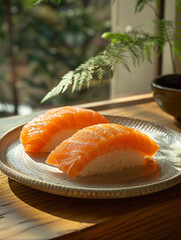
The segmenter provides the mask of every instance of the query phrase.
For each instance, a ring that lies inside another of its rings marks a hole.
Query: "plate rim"
[[[46,192],[54,194],[63,196],[80,198],[103,199],[110,199],[127,198],[145,195],[161,191],[167,189],[180,183],[181,181],[181,173],[178,172],[175,176],[170,177],[169,179],[165,179],[160,182],[153,183],[145,185],[128,187],[126,188],[115,188],[111,187],[110,190],[102,189],[101,188],[97,189],[92,189],[88,187],[87,188],[83,187],[78,188],[73,186],[69,187],[67,186],[63,186],[57,183],[50,183],[43,180],[34,178],[24,173],[7,166],[1,158],[5,154],[5,150],[2,152],[0,152],[0,169],[5,175],[14,180],[22,184],[35,189]],[[139,121],[148,124],[152,124],[160,128],[166,129],[181,136],[181,133],[175,130],[161,124],[139,119],[137,118],[133,118],[115,115],[103,114],[106,117],[113,117],[125,120]],[[15,131],[20,131],[26,123],[12,128],[3,134],[0,138],[0,147],[1,149],[1,144],[4,140],[6,138],[10,135]]]

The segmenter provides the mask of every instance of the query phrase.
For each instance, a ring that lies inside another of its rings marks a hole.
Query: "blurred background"
[[[110,95],[110,85],[109,76],[106,76],[101,87],[98,80],[94,79],[89,90],[83,89],[79,92],[71,93],[71,89],[62,94],[55,97],[42,104],[40,102],[47,92],[57,85],[61,78],[67,71],[75,69],[79,65],[102,49],[103,49],[106,43],[101,37],[102,33],[106,31],[110,31],[110,7],[111,1],[103,0],[98,1],[94,0],[70,1],[62,1],[59,5],[52,3],[42,3],[31,9],[25,6],[25,1],[21,0],[8,0],[4,1],[0,1],[0,117],[16,114],[27,114],[37,109],[87,102],[108,99]]]

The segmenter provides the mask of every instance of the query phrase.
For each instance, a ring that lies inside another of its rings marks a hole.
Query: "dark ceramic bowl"
[[[181,74],[170,74],[168,75],[163,75],[153,80],[151,84],[153,92],[154,98],[156,102],[162,110],[169,114],[173,116],[180,122],[181,120]]]

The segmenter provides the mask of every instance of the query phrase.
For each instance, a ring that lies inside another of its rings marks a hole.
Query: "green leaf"
[[[176,7],[177,11],[181,11],[181,0],[177,0],[176,3]]]
[[[45,0],[26,0],[25,2],[25,6],[28,8],[32,8],[41,3],[47,1]]]
[[[137,0],[136,2],[135,9],[135,13],[140,13],[143,9],[148,3],[153,2],[153,0]]]
[[[28,8],[32,8],[36,6],[37,5],[41,4],[42,3],[48,3],[48,2],[52,3],[57,4],[57,5],[61,3],[61,0],[26,0],[25,2],[25,6]],[[72,0],[67,0],[65,1],[69,2]],[[73,0],[76,2],[77,2],[77,0]]]

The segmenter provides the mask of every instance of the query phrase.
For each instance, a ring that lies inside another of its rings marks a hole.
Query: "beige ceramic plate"
[[[74,197],[85,198],[123,198],[144,195],[166,189],[181,182],[181,134],[175,131],[160,125],[136,119],[114,116],[107,116],[111,122],[129,126],[137,129],[147,134],[155,140],[161,148],[155,156],[155,160],[159,162],[160,170],[150,174],[145,174],[139,169],[135,170],[131,169],[124,170],[123,173],[90,177],[76,177],[75,179],[71,179],[57,169],[56,167],[45,164],[46,154],[36,155],[27,155],[24,151],[19,139],[20,133],[22,126],[14,129],[5,134],[0,141],[0,169],[9,177],[21,183],[36,189],[55,194]]]

